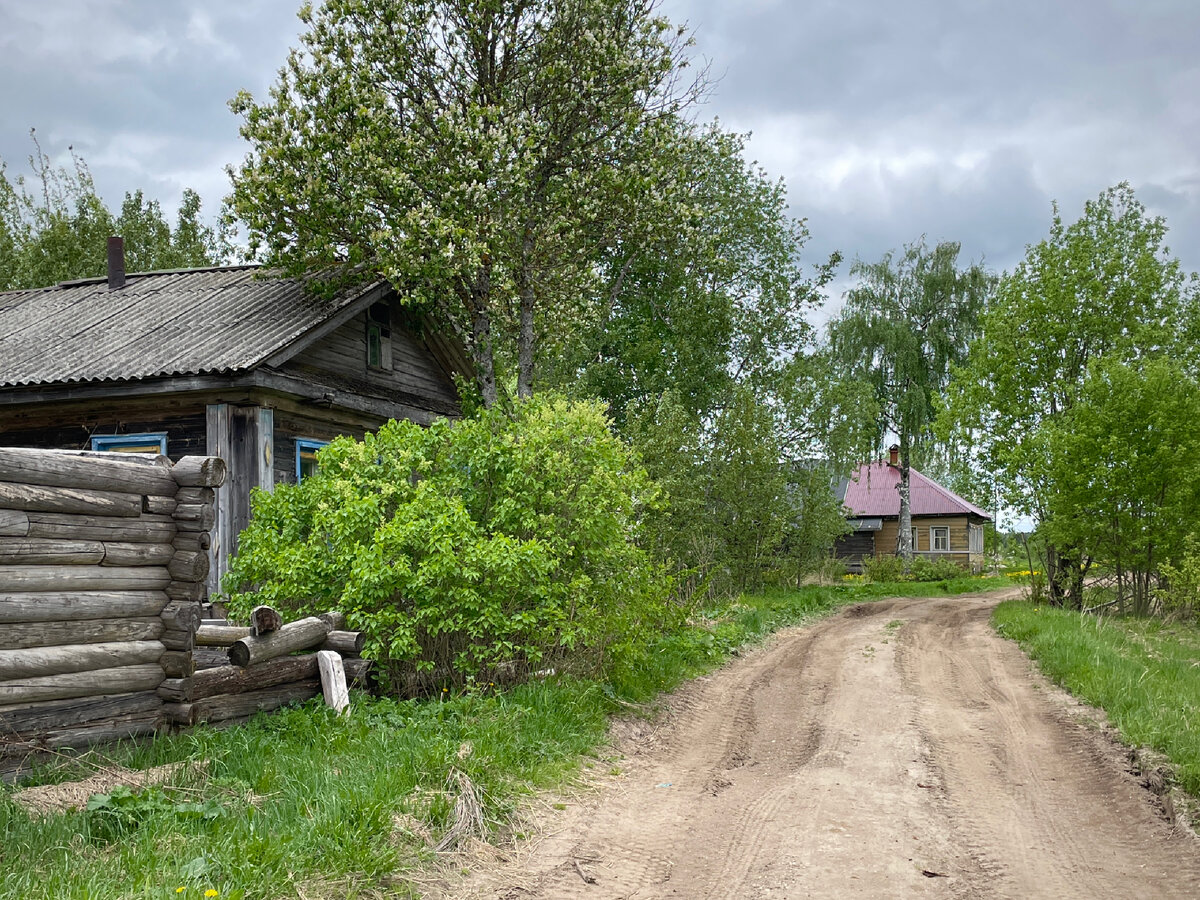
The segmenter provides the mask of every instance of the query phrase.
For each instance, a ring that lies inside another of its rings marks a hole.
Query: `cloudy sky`
[[[808,219],[813,261],[834,250],[871,260],[918,237],[959,240],[966,257],[1010,269],[1026,245],[1046,235],[1054,199],[1073,220],[1086,200],[1123,179],[1132,183],[1144,203],[1169,220],[1171,247],[1189,269],[1200,269],[1200,5],[1187,0],[663,0],[666,14],[693,27],[697,52],[719,80],[701,114],[753,135],[749,151],[768,171],[786,180],[794,214]],[[223,168],[246,152],[226,103],[242,87],[262,97],[300,30],[293,0],[0,0],[0,155],[13,175],[25,172],[31,126],[50,155],[63,160],[70,144],[86,158],[101,192],[115,207],[125,191],[140,187],[173,211],[183,187],[196,188],[214,213],[228,187]]]

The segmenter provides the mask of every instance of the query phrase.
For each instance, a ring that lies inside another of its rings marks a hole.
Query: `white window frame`
[[[933,552],[950,552],[950,530],[949,526],[930,526],[929,530],[930,540],[930,550]],[[944,542],[944,546],[940,544]]]
[[[121,448],[133,447],[157,443],[160,455],[167,455],[167,432],[146,433],[111,435],[94,435],[91,439],[91,447],[92,451],[109,452],[149,452],[128,450]]]
[[[912,540],[911,549],[915,552],[917,552],[919,544],[919,527],[915,525],[911,527],[911,542]]]

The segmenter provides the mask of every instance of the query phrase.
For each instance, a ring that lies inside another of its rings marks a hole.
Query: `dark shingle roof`
[[[129,275],[125,287],[110,291],[104,278],[69,282],[51,288],[0,293],[0,386],[129,379],[162,376],[237,372],[250,369],[362,297],[366,287],[324,299],[305,291],[300,280],[265,276],[255,265]]]

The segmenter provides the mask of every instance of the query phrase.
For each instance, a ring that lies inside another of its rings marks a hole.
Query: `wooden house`
[[[852,531],[839,539],[835,547],[835,556],[844,560],[850,572],[861,572],[863,558],[897,555],[899,546],[900,482],[897,447],[892,447],[889,459],[862,465],[838,488]],[[910,507],[914,555],[930,559],[948,559],[973,572],[981,572],[984,564],[983,527],[992,518],[986,512],[910,467]]]
[[[229,479],[219,498],[211,539],[213,564],[208,586],[214,591],[249,517],[250,488],[300,480],[313,469],[315,450],[340,434],[359,436],[393,418],[429,423],[436,417],[460,415],[454,375],[471,376],[462,347],[406,312],[387,283],[378,282],[323,298],[312,295],[300,280],[274,277],[251,265],[125,275],[119,258],[108,277],[67,282],[47,289],[0,293],[0,446],[158,452],[175,460],[188,455],[221,456],[228,463]]]

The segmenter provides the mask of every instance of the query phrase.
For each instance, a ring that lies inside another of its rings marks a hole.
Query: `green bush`
[[[1165,562],[1161,567],[1161,575],[1162,585],[1156,592],[1155,596],[1164,614],[1179,618],[1194,618],[1200,611],[1200,537],[1194,534],[1186,537],[1184,541],[1184,551],[1176,566]]]
[[[245,613],[256,603],[269,603],[295,615],[344,610],[350,627],[367,632],[367,655],[380,661],[397,690],[427,689],[436,684],[514,680],[541,668],[595,671],[608,653],[636,641],[671,615],[668,579],[636,542],[644,509],[655,502],[657,489],[612,432],[599,404],[540,398],[518,404],[511,414],[491,409],[454,423],[440,419],[427,429],[410,422],[390,422],[361,442],[341,437],[319,453],[319,473],[300,484],[254,494],[252,519],[224,584],[233,613]]]
[[[864,572],[870,581],[882,583],[891,582],[933,582],[960,579],[967,574],[961,566],[948,559],[931,560],[924,557],[916,556],[912,559],[908,572],[905,572],[903,560],[899,557],[887,556],[875,558],[867,558],[863,560]]]
[[[878,583],[911,581],[912,579],[904,570],[903,560],[898,557],[891,556],[873,557],[868,556],[863,559],[863,572],[869,581]]]
[[[910,571],[912,580],[919,582],[927,582],[942,581],[960,578],[967,574],[962,566],[949,559],[941,558],[932,560],[922,557],[914,557]]]

